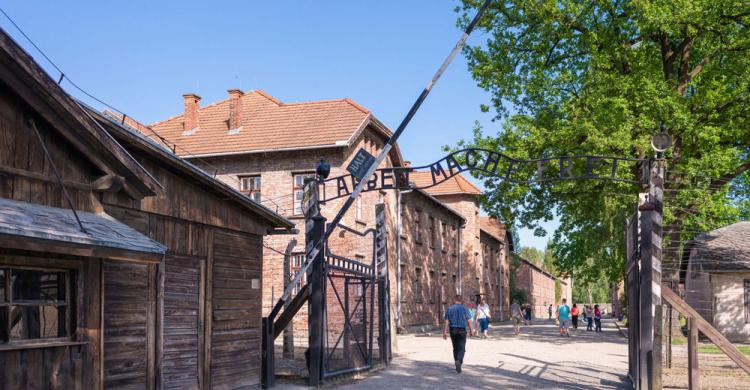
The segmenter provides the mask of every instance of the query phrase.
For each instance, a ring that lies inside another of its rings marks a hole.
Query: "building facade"
[[[183,114],[147,126],[134,123],[144,133],[173,148],[175,152],[255,200],[294,221],[300,234],[265,238],[264,245],[263,310],[267,314],[282,294],[290,279],[304,263],[304,222],[301,211],[303,179],[313,176],[316,165],[322,158],[331,164],[331,177],[346,174],[345,168],[359,148],[377,156],[391,132],[367,110],[348,99],[299,103],[284,103],[260,90],[245,92],[229,89],[227,99],[201,107],[200,97],[194,94],[183,95]],[[508,305],[508,264],[504,228],[500,222],[482,234],[478,198],[482,192],[460,175],[423,191],[415,190],[401,194],[396,190],[363,192],[343,220],[344,225],[361,231],[375,226],[375,205],[383,203],[386,208],[388,242],[397,244],[388,246],[391,294],[391,311],[394,328],[405,331],[439,325],[444,305],[454,293],[461,293],[469,301],[484,296],[492,306],[493,317],[498,318]],[[340,231],[328,241],[331,251],[346,257],[365,260],[371,252],[369,244],[347,232]],[[307,317],[305,308],[294,319],[292,330],[296,344],[305,344],[307,336]],[[407,167],[398,148],[394,147],[381,167]],[[344,198],[325,202],[321,208],[322,215],[330,219],[343,204]],[[410,179],[418,188],[427,177],[420,172],[411,172]],[[327,185],[322,192],[337,191]]]
[[[515,278],[516,288],[524,291],[526,295],[526,302],[518,302],[525,303],[532,305],[532,314],[534,318],[547,318],[549,305],[555,305],[556,301],[555,296],[555,277],[529,261],[519,257],[520,264],[516,272]]]
[[[683,259],[684,271],[685,300],[731,342],[745,343],[750,342],[750,222],[740,222],[698,235],[686,245],[685,254]]]
[[[457,212],[422,190],[415,190],[401,195],[401,228],[398,233],[397,244],[398,267],[395,284],[398,306],[395,312],[397,329],[402,333],[426,330],[439,326],[443,322],[445,308],[452,303],[453,297],[458,292],[458,272],[459,236],[466,220]]]
[[[500,221],[480,215],[479,196],[483,193],[462,175],[458,174],[437,185],[428,187],[432,184],[432,172],[412,172],[410,178],[417,187],[427,187],[425,191],[463,216],[466,222],[459,236],[460,243],[459,262],[459,280],[458,293],[462,295],[465,301],[477,302],[478,299],[485,298],[490,306],[493,319],[507,319],[509,294],[508,284],[509,254],[504,225]]]

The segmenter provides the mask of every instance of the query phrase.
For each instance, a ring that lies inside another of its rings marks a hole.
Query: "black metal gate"
[[[324,285],[324,327],[322,373],[323,378],[354,371],[368,369],[372,366],[373,352],[375,294],[375,274],[372,266],[361,262],[327,253],[324,269],[326,281]]]
[[[367,248],[372,255],[370,261],[366,261],[362,258],[353,259],[333,253],[327,245],[325,252],[323,294],[323,326],[321,370],[321,378],[325,379],[338,375],[370,369],[377,360],[388,360],[389,354],[385,354],[389,349],[390,338],[387,331],[389,327],[388,308],[387,274],[384,245],[379,238],[378,229],[368,229],[364,233],[340,224],[341,229],[352,234],[348,244]]]

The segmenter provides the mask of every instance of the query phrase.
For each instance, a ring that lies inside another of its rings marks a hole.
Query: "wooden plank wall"
[[[0,197],[10,199],[55,207],[68,207],[39,141],[28,123],[29,117],[34,119],[45,143],[61,175],[67,182],[76,183],[81,186],[92,183],[93,177],[103,175],[79,153],[17,96],[0,83]],[[90,190],[67,186],[68,191],[76,208],[88,211],[95,211],[95,203]]]
[[[184,256],[170,255],[165,260],[165,267],[163,313],[164,321],[163,338],[162,380],[164,389],[199,389],[202,381],[201,365],[202,361],[201,345],[203,344],[203,319],[202,290],[204,274],[205,259]]]
[[[104,356],[103,379],[104,389],[129,389],[133,388],[150,389],[155,387],[153,368],[149,366],[153,363],[155,342],[150,331],[155,328],[155,276],[152,271],[153,266],[106,261],[103,264],[104,302],[103,307],[104,328],[103,333]]]
[[[210,357],[210,378],[211,388],[218,389],[252,388],[260,386],[260,343],[261,307],[260,284],[253,288],[252,279],[261,279],[261,238],[220,233],[215,233],[213,243],[213,257],[209,271],[213,276],[210,300],[212,309]]]

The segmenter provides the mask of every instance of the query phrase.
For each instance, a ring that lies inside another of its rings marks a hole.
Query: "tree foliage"
[[[487,40],[481,44],[464,48],[471,73],[478,85],[491,93],[491,101],[482,109],[495,111],[500,130],[487,132],[477,125],[473,139],[462,141],[458,146],[476,146],[500,151],[520,159],[587,154],[645,158],[653,156],[649,140],[664,125],[673,139],[673,148],[665,154],[670,171],[665,198],[666,255],[676,259],[678,243],[700,232],[748,217],[748,173],[750,159],[750,2],[743,0],[502,0],[494,2],[477,27]],[[624,258],[624,220],[635,211],[639,186],[603,181],[558,182],[546,185],[515,184],[479,175],[487,188],[484,205],[488,212],[518,226],[533,228],[539,236],[545,234],[539,223],[560,215],[561,225],[552,238],[558,268],[591,281],[603,275],[614,280],[621,277]],[[463,0],[458,24],[465,25],[481,0]],[[666,264],[665,272],[674,271],[675,265]]]

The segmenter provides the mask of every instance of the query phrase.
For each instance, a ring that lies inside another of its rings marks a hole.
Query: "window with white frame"
[[[261,175],[254,175],[252,176],[245,176],[239,177],[240,187],[240,191],[245,194],[257,203],[261,202]]]
[[[305,263],[305,253],[298,253],[296,254],[292,254],[291,259],[290,268],[290,274],[291,282],[297,273],[301,270]],[[294,287],[291,294],[297,294],[301,288],[306,282],[306,276],[304,273],[299,281]]]
[[[293,215],[302,215],[303,212],[302,207],[302,202],[304,194],[304,186],[306,178],[315,178],[315,173],[304,173],[300,174],[293,174],[293,190],[294,204]]]
[[[362,221],[362,211],[363,205],[362,196],[358,195],[355,202],[355,220],[360,221]]]

